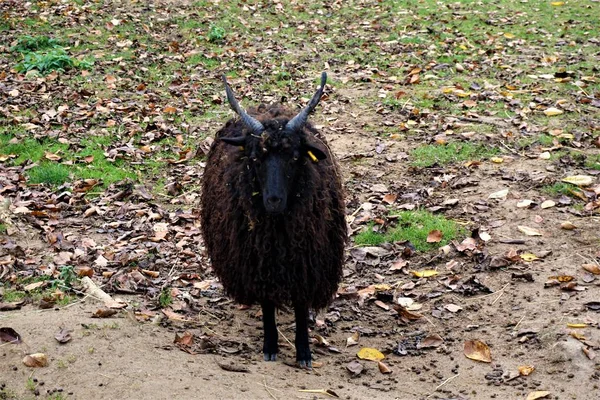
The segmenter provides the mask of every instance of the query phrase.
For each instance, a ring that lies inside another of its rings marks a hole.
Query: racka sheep
[[[328,75],[322,73],[321,85],[305,109],[296,115],[279,105],[261,106],[247,113],[240,107],[224,75],[223,78],[228,102],[240,118],[229,120],[223,128],[217,132],[215,141],[209,152],[203,179],[201,220],[204,239],[213,269],[229,295],[242,304],[258,303],[262,306],[264,334],[264,360],[275,361],[278,350],[278,334],[275,319],[275,307],[290,305],[294,307],[296,327],[295,345],[297,361],[301,367],[310,368],[311,364],[308,331],[308,309],[322,310],[332,300],[342,276],[343,254],[347,236],[344,200],[340,174],[332,153],[324,140],[307,120],[309,115],[320,101]]]

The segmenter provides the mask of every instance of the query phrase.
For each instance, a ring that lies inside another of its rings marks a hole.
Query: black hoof
[[[265,352],[264,355],[264,360],[267,361],[276,361],[277,359],[277,353],[269,353]]]
[[[299,360],[297,361],[300,368],[303,369],[312,370],[312,361],[310,360]]]

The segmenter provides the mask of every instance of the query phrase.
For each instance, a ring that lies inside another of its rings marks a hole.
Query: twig
[[[502,141],[498,142],[505,148],[512,153],[519,156],[523,156],[522,155],[512,148],[507,145]]]
[[[291,347],[293,348],[294,346],[290,340],[283,334],[279,328],[277,328],[278,333],[281,335],[290,346]]]
[[[524,314],[518,322],[513,329],[516,331],[518,327],[521,323],[525,317],[525,316]]]
[[[429,395],[426,397],[428,398],[432,397],[437,390],[448,383],[452,380],[459,376],[461,374],[457,374],[449,378],[444,381],[434,389],[434,391]]]
[[[503,291],[508,285],[509,283],[506,284],[506,285],[499,290],[495,292],[480,296],[472,298],[466,298],[462,300],[464,301],[470,301],[483,299],[494,295],[498,294],[499,291]]]
[[[263,374],[263,385],[266,390],[271,397],[276,400],[277,400],[277,398],[270,390],[266,383],[266,378]]]
[[[500,298],[504,293],[505,288],[510,284],[508,282],[505,286],[500,289],[500,293],[496,299],[490,304],[493,305],[500,299]]]

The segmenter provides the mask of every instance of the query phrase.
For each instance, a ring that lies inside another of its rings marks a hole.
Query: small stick
[[[500,290],[500,294],[498,296],[491,304],[492,305],[494,305],[504,293],[505,288],[510,284],[508,282],[507,284],[503,286]]]
[[[517,330],[518,327],[521,323],[525,317],[525,316],[524,314],[518,322],[513,329],[516,330]]]
[[[457,374],[449,378],[444,381],[434,389],[433,393],[426,397],[428,398],[432,397],[437,390],[448,383],[452,380],[459,376],[461,374]]]
[[[263,374],[263,385],[266,390],[271,397],[276,400],[277,400],[277,398],[270,390],[266,383],[266,378]]]
[[[283,334],[279,328],[277,328],[278,333],[281,335],[290,346],[291,347],[293,348],[294,346],[290,340]]]

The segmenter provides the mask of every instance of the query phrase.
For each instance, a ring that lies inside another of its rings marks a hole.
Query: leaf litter
[[[422,357],[423,342],[440,350],[474,328],[461,316],[480,313],[471,305],[487,301],[499,307],[512,293],[490,289],[502,287],[516,275],[532,277],[512,282],[526,292],[542,288],[546,277],[566,292],[577,292],[588,284],[575,268],[553,273],[533,240],[542,239],[560,253],[553,236],[582,232],[575,248],[589,257],[586,230],[600,207],[595,172],[575,156],[558,154],[573,149],[584,153],[597,142],[597,127],[586,115],[599,107],[591,70],[563,71],[556,64],[583,61],[567,42],[558,42],[551,55],[537,55],[544,40],[562,40],[532,26],[531,39],[523,40],[514,23],[534,11],[498,17],[497,9],[482,19],[489,28],[504,25],[514,28],[482,38],[463,36],[459,26],[445,26],[440,18],[470,18],[458,4],[428,15],[396,36],[382,41],[380,24],[352,17],[342,34],[365,44],[357,47],[341,42],[339,24],[346,18],[335,3],[331,12],[310,14],[317,21],[331,14],[331,45],[347,50],[354,58],[342,63],[332,51],[322,62],[335,68],[338,81],[328,89],[321,116],[315,116],[347,171],[350,212],[363,204],[350,226],[355,233],[368,226],[385,230],[395,221],[389,211],[425,208],[470,225],[487,225],[476,237],[457,236],[442,253],[416,251],[411,243],[386,243],[350,251],[342,290],[332,309],[326,310],[312,338],[325,344],[319,357],[342,357],[328,349],[353,345],[351,338],[375,345],[391,357]],[[73,288],[100,299],[111,313],[127,307],[139,321],[159,320],[170,328],[206,320],[221,323],[236,315],[252,324],[260,322],[251,309],[237,310],[230,304],[209,270],[198,229],[197,186],[202,173],[202,157],[211,141],[202,137],[222,125],[222,119],[195,120],[184,116],[222,109],[222,97],[215,89],[214,72],[202,63],[190,70],[180,62],[200,53],[207,59],[231,65],[240,62],[263,77],[278,76],[284,63],[265,61],[279,51],[277,21],[259,47],[233,41],[211,55],[196,38],[177,36],[179,21],[170,19],[174,10],[162,4],[153,10],[166,19],[153,25],[151,42],[170,51],[150,51],[119,34],[131,15],[141,15],[141,8],[87,10],[75,4],[66,12],[56,12],[58,5],[50,4],[40,12],[59,26],[68,25],[84,13],[94,20],[100,17],[115,47],[133,52],[133,58],[114,61],[95,50],[97,69],[76,76],[71,71],[30,78],[11,71],[12,56],[6,52],[1,90],[8,103],[1,106],[2,115],[25,132],[12,138],[17,145],[30,135],[39,141],[55,140],[67,149],[44,149],[41,162],[57,165],[96,164],[103,154],[71,156],[85,137],[111,131],[112,143],[98,145],[108,162],[140,165],[162,162],[156,177],[145,168],[135,173],[148,177],[140,182],[133,177],[106,184],[103,177],[75,179],[53,187],[28,182],[33,164],[11,165],[16,153],[2,154],[1,194],[7,203],[8,236],[1,238],[0,279],[13,285],[24,276],[57,278],[64,266],[75,266],[76,275],[93,283]],[[478,141],[501,148],[503,153],[484,159],[413,169],[410,156],[397,149],[417,147],[421,141],[445,145],[457,139],[463,145]],[[204,334],[183,337],[182,349],[247,356],[261,346],[254,340]],[[250,85],[256,78],[246,77],[239,82],[251,104],[285,94],[290,104],[299,104],[307,83],[270,88],[264,97]],[[525,229],[527,251],[511,252],[494,242],[498,240],[524,245],[503,229]],[[138,70],[140,60],[168,71],[166,81],[158,84],[152,76],[125,73]],[[425,329],[431,318],[450,330],[452,341],[443,344]],[[591,297],[580,301],[546,293],[547,297],[594,312],[600,310]],[[501,66],[502,58],[517,60],[530,49],[534,62],[521,63],[524,75]],[[576,112],[582,117],[573,131],[551,124]],[[542,192],[545,185],[558,180],[569,186],[565,194],[555,195]],[[320,26],[310,35],[316,49],[329,49],[330,44],[319,35]],[[28,282],[17,287],[29,293],[48,288],[50,283]],[[363,109],[357,100],[371,89],[383,97],[369,99],[371,106]],[[17,227],[38,238],[39,248],[27,247]],[[27,307],[27,301],[5,301],[3,296],[0,311]],[[542,208],[544,221],[514,223]],[[552,144],[518,144],[545,134],[551,136]],[[423,62],[395,59],[398,52],[427,57]],[[26,15],[32,11],[16,4],[5,16]],[[445,237],[430,230],[424,241],[437,244]],[[46,296],[34,305],[56,307],[56,298]],[[477,76],[493,71],[493,77],[511,82],[503,85]],[[370,144],[361,129],[383,132]],[[567,216],[579,229],[558,231]],[[469,82],[446,81],[446,69]],[[445,36],[445,45],[436,39],[420,41],[420,35]],[[466,58],[445,65],[436,56]],[[293,8],[277,7],[274,15],[286,16]],[[598,43],[585,38],[579,44],[584,50]],[[528,308],[525,293],[513,307]],[[343,115],[360,116],[361,135],[356,121],[339,117]],[[139,296],[139,302],[119,301],[123,295]],[[17,41],[18,23],[15,33],[7,33],[6,43]],[[519,203],[515,220],[505,209]],[[73,84],[80,76],[89,80],[86,87]],[[292,72],[297,83],[311,74]],[[217,2],[208,6],[210,12],[223,12]],[[292,55],[292,65],[301,70],[304,65]],[[384,3],[368,7],[384,14]],[[385,327],[392,326],[399,334],[390,336]],[[349,146],[340,132],[356,141]],[[519,84],[525,75],[535,83]],[[292,27],[309,32],[294,20]],[[501,217],[507,227],[493,225]],[[369,53],[390,56],[369,58]],[[462,311],[449,305],[461,303]],[[173,33],[178,41],[165,39]],[[387,66],[377,60],[389,58]],[[347,94],[358,89],[361,96]],[[193,6],[182,4],[182,12]]]

